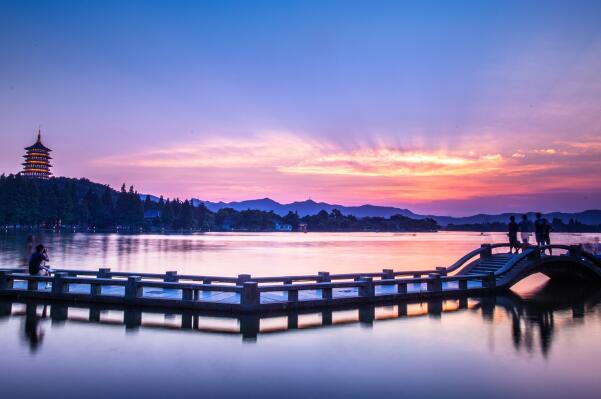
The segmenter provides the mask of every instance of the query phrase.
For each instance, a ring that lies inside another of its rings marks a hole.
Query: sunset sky
[[[366,203],[407,207],[417,212],[458,215],[524,210],[567,211],[601,208],[601,1],[440,1],[208,1],[162,2],[0,1],[0,173],[18,173],[24,147],[34,143],[36,129],[41,125],[44,144],[53,149],[54,174],[88,179],[118,187],[125,181],[144,193],[225,201],[269,197],[282,202],[308,199],[351,205]]]

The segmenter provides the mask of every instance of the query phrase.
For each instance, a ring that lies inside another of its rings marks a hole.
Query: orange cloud
[[[560,144],[561,150],[556,149],[555,143],[547,143],[549,147],[527,150],[506,145],[501,152],[493,152],[488,142],[481,149],[474,145],[468,148],[440,149],[414,148],[408,149],[389,146],[344,148],[331,142],[314,140],[287,133],[268,133],[240,138],[213,138],[140,153],[117,155],[91,161],[94,166],[103,170],[127,168],[137,186],[145,192],[172,193],[184,197],[194,196],[214,200],[231,200],[270,196],[283,201],[294,200],[310,196],[346,203],[409,203],[513,194],[523,194],[560,188],[578,188],[598,186],[601,179],[596,171],[600,170],[601,147]]]

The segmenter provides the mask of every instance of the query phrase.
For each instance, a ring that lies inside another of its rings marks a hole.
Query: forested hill
[[[188,200],[171,199],[152,201],[150,196],[140,196],[133,187],[126,188],[124,184],[118,192],[106,185],[97,184],[86,179],[73,179],[61,177],[44,180],[26,178],[19,175],[1,175],[0,180],[0,225],[18,227],[44,227],[48,228],[77,227],[112,230],[117,229],[135,230],[146,229],[187,229],[209,231],[272,231],[276,229],[287,229],[298,230],[300,224],[306,224],[310,231],[436,231],[440,226],[432,219],[417,220],[400,215],[388,217],[370,217],[358,218],[352,215],[345,215],[335,209],[301,217],[296,213],[290,212],[282,216],[271,211],[251,210],[239,210],[224,208],[212,213],[203,203],[194,204]]]

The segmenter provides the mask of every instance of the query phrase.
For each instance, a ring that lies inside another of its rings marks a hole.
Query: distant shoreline
[[[301,231],[252,230],[208,230],[186,229],[142,229],[138,230],[126,229],[96,229],[64,227],[59,229],[42,228],[16,227],[9,226],[2,229],[6,232],[27,233],[70,234],[68,233],[89,234],[114,234],[127,235],[150,234],[157,234],[172,235],[177,234],[188,235],[210,233],[266,233],[283,234],[285,233],[306,234]],[[387,233],[406,234],[429,233],[449,232],[466,233],[497,233],[506,234],[507,230],[488,230],[466,229],[454,229],[443,228],[436,230],[405,230],[401,231],[397,230],[323,230],[307,231],[306,233]],[[601,233],[601,228],[593,230],[553,231],[553,233],[573,234]]]

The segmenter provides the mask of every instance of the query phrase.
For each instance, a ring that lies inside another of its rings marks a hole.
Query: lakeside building
[[[291,225],[289,224],[282,224],[276,223],[275,226],[275,231],[282,232],[290,232],[293,230]]]
[[[26,162],[22,163],[23,168],[21,175],[34,178],[47,179],[52,175],[50,168],[53,166],[49,163],[51,158],[49,154],[52,150],[44,146],[41,141],[41,132],[39,129],[38,132],[37,141],[31,146],[24,148],[27,152],[24,156]]]

